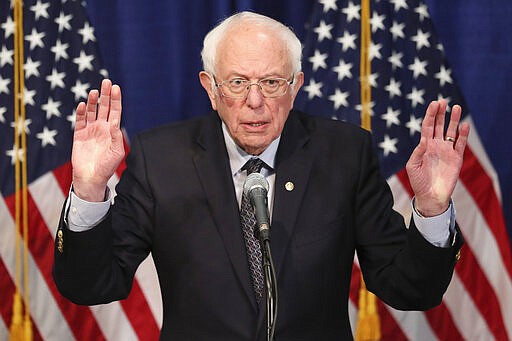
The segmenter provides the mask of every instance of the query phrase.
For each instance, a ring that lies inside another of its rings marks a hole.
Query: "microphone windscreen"
[[[256,172],[248,175],[243,188],[244,194],[247,195],[254,188],[263,188],[267,192],[269,188],[269,186],[268,182],[262,174]]]

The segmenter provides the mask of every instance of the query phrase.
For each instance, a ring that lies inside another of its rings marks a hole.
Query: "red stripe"
[[[2,301],[0,305],[0,313],[2,317],[7,328],[9,328],[11,323],[12,317],[12,313],[13,299],[15,291],[15,285],[11,278],[3,261],[0,256],[0,292],[2,297]],[[43,340],[38,328],[31,315],[32,327],[32,331],[34,340]]]
[[[485,219],[489,228],[492,232],[502,256],[502,259],[509,274],[512,278],[512,256],[510,239],[506,229],[502,208],[494,189],[492,181],[470,148],[466,148],[464,156],[464,161],[461,172],[460,178],[475,201],[481,213]]]
[[[466,243],[461,250],[461,257],[457,263],[456,271],[466,289],[470,294],[481,315],[486,321],[489,328],[496,338],[496,340],[508,340],[507,333],[505,328],[504,321],[497,296],[483,272],[469,246]]]
[[[403,332],[401,326],[397,322],[384,303],[383,303],[377,298],[379,318],[380,318],[381,336],[381,341],[389,340],[398,341],[407,340],[406,336]],[[356,307],[358,306],[359,298],[359,292],[361,284],[361,272],[358,266],[355,263],[352,268],[352,275],[350,287],[350,299]]]
[[[433,331],[437,336],[441,340],[449,340],[451,341],[464,340],[452,318],[452,317],[445,304],[441,303],[440,305],[432,309],[425,311],[424,313]]]
[[[131,293],[127,299],[120,302],[128,318],[140,340],[158,340],[160,335],[160,330],[144,295],[137,280],[134,280]]]
[[[104,340],[105,338],[91,311],[88,307],[75,305],[60,295],[55,285],[52,277],[53,251],[53,238],[50,234],[32,198],[29,193],[28,207],[29,205],[29,249],[47,285],[69,326],[73,333],[77,339]],[[11,213],[14,214],[14,195],[6,198],[6,203]]]
[[[443,302],[437,307],[429,310],[424,313],[431,326],[435,334],[442,340],[463,340],[462,336],[459,331],[457,326],[453,320],[450,313]],[[409,181],[405,168],[395,174],[411,197],[414,195],[411,187]]]
[[[130,150],[130,147],[128,143],[126,136],[123,140],[123,143],[125,151],[125,156],[119,166],[117,167],[116,172],[117,176],[120,178],[122,174],[122,173],[126,168],[126,157],[128,154]]]
[[[57,168],[52,171],[56,180],[58,183],[65,197],[66,196],[67,197],[69,192],[72,180],[72,167],[71,162],[68,162]]]

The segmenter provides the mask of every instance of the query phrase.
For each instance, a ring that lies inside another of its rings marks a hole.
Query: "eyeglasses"
[[[294,80],[294,76],[292,74],[292,79],[288,80],[283,78],[266,78],[252,83],[248,80],[243,78],[234,78],[230,80],[225,80],[219,83],[215,82],[215,86],[220,89],[223,96],[229,98],[246,98],[252,85],[257,85],[259,88],[264,98],[274,98],[283,96],[287,92],[289,85],[293,84]]]

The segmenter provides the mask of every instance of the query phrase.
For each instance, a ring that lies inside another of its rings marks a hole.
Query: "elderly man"
[[[451,277],[462,238],[455,224],[454,210],[450,200],[461,167],[469,126],[459,125],[460,107],[454,106],[448,128],[444,130],[446,102],[432,102],[427,109],[420,140],[406,167],[415,193],[413,216],[408,228],[393,208],[392,195],[380,173],[369,134],[357,127],[304,114],[292,109],[295,97],[303,83],[300,42],[288,28],[273,19],[245,11],[228,18],[206,35],[202,56],[205,70],[198,74],[215,110],[211,114],[185,122],[166,125],[141,134],[133,140],[125,171],[117,187],[114,205],[106,183],[124,156],[120,126],[121,112],[121,90],[106,79],[102,84],[100,96],[96,90],[90,92],[87,102],[78,104],[72,157],[73,171],[73,189],[65,205],[56,241],[54,275],[59,291],[78,304],[97,304],[125,298],[129,293],[137,266],[151,251],[157,268],[162,292],[164,315],[161,338],[167,340],[264,340],[266,332],[261,284],[261,267],[249,246],[252,242],[241,226],[242,187],[248,172],[260,171],[270,183],[271,243],[278,280],[280,301],[276,332],[276,340],[335,340],[352,338],[347,309],[351,269],[356,249],[368,288],[389,304],[399,309],[427,309],[439,303]]]

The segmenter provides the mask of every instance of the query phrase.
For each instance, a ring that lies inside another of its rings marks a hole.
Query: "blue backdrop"
[[[198,73],[201,69],[200,51],[203,37],[220,19],[236,11],[252,10],[271,16],[293,27],[299,37],[303,37],[313,0],[252,0],[184,0],[143,2],[131,0],[87,0],[89,16],[94,26],[104,63],[113,81],[119,83],[123,90],[123,123],[130,136],[142,130],[166,122],[184,119],[203,114],[210,109],[209,100],[198,82]],[[509,32],[509,23],[512,16],[512,2],[508,0],[426,0],[438,34],[443,44],[455,78],[462,90],[485,148],[499,175],[509,235],[512,235],[512,158],[507,138],[512,124],[512,97],[510,93],[512,81],[512,38]]]

